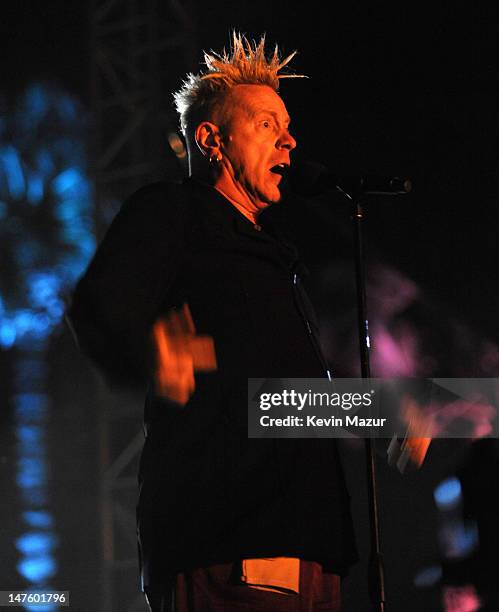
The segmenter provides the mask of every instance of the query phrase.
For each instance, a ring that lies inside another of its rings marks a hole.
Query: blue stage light
[[[35,205],[39,204],[43,200],[44,194],[44,190],[43,177],[36,173],[31,173],[29,177],[28,176],[26,198],[30,204]]]
[[[52,604],[25,604],[24,607],[25,610],[35,612],[60,612],[60,606]],[[31,592],[36,592],[34,591],[28,591]]]
[[[427,567],[419,571],[415,576],[413,581],[414,585],[418,588],[426,588],[431,587],[435,585],[439,582],[442,577],[442,568],[436,565]]]
[[[13,398],[17,417],[22,420],[23,424],[43,421],[45,419],[48,402],[48,398],[45,394],[41,393],[28,392],[15,395]]]
[[[441,510],[450,510],[458,505],[462,496],[462,491],[461,484],[458,478],[454,477],[450,477],[441,482],[434,490],[434,498],[437,505]]]
[[[92,212],[92,191],[87,168],[84,118],[86,114],[76,100],[62,91],[40,84],[35,84],[28,89],[17,105],[15,114],[5,119],[5,127],[0,142],[0,215],[6,217],[8,231],[4,236],[0,225],[0,239],[8,250],[10,239],[13,265],[9,271],[8,286],[13,288],[9,296],[9,307],[0,321],[0,347],[4,349],[15,346],[30,347],[30,341],[40,346],[61,322],[64,311],[63,297],[83,272],[95,249]],[[35,216],[30,206],[39,207]],[[40,219],[48,230],[41,231]]]
[[[18,200],[23,197],[25,190],[25,182],[20,157],[18,151],[12,146],[10,145],[0,148],[0,161],[3,166],[6,178],[8,192],[11,198]]]
[[[52,187],[57,196],[72,196],[77,195],[74,190],[78,191],[78,185],[82,182],[82,178],[79,172],[76,168],[72,167],[67,169],[66,169],[58,175],[52,180]]]
[[[35,557],[45,556],[55,548],[57,544],[57,538],[52,533],[44,532],[28,532],[18,538],[15,543],[17,549],[26,556],[37,556]]]
[[[16,477],[16,482],[19,487],[27,489],[43,486],[47,484],[47,472],[45,462],[39,458],[29,457],[20,457],[18,461],[18,467]]]
[[[0,322],[0,347],[7,349],[11,348],[14,344],[16,340],[16,328],[14,323],[5,319]]]
[[[48,529],[54,526],[54,522],[53,518],[49,513],[45,511],[27,511],[23,513],[23,519],[28,526],[35,528],[39,528]]]
[[[64,297],[84,270],[94,251],[92,188],[87,173],[85,113],[78,102],[64,92],[42,84],[35,84],[28,89],[16,105],[16,112],[0,120],[0,242],[9,255],[9,267],[1,268],[0,275],[7,274],[3,286],[10,287],[8,296],[0,296],[0,349],[8,349],[15,346],[30,353],[19,361],[15,379],[17,393],[13,398],[15,413],[18,457],[16,479],[26,524],[33,528],[48,529],[55,523],[48,509],[47,479],[49,467],[45,457],[44,431],[49,405],[47,396],[34,390],[42,389],[46,373],[34,357],[35,353],[43,351],[52,332],[61,322],[64,311]],[[30,532],[17,539],[17,546],[24,556],[17,566],[19,573],[31,584],[47,586],[47,580],[56,574],[57,565],[52,553],[55,546],[54,534],[46,532]],[[54,610],[54,606],[36,606],[37,610]]]
[[[48,179],[53,172],[55,165],[55,161],[50,151],[46,148],[41,148],[36,152],[35,157],[35,166],[42,175],[44,179]]]
[[[44,439],[43,434],[44,433],[42,429],[39,425],[22,425],[16,428],[16,437],[19,445],[20,457],[31,457],[36,456],[42,453],[43,446],[42,445]]]
[[[19,120],[24,121],[23,126],[28,129],[34,124],[41,122],[44,118],[49,109],[50,102],[45,88],[42,85],[36,84],[29,87],[26,92],[24,98],[18,117]]]
[[[28,275],[26,282],[28,286],[28,298],[31,305],[34,309],[40,308],[44,309],[55,301],[60,303],[59,295],[61,288],[61,280],[51,271],[42,270],[34,272]]]
[[[466,557],[477,548],[479,540],[477,527],[475,523],[468,523],[463,525],[461,529],[456,531],[455,542],[455,547],[459,557]]]
[[[17,569],[20,574],[29,581],[34,584],[39,584],[44,582],[55,575],[57,568],[56,562],[52,556],[46,555],[41,556],[36,556],[23,559],[17,564]]]

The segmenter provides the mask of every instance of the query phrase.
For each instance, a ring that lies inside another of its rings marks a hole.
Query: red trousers
[[[265,591],[249,587],[238,580],[239,573],[235,571],[234,564],[225,564],[196,569],[190,572],[178,574],[173,582],[158,589],[146,589],[151,612],[247,612],[317,612],[321,611],[340,612],[340,578],[333,574],[323,573],[321,566],[316,562],[300,561],[300,593],[287,594]]]

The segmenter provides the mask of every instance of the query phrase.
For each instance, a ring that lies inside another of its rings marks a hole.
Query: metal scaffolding
[[[194,66],[195,30],[187,4],[178,0],[95,0],[90,22],[91,38],[91,79],[94,126],[93,136],[95,181],[98,211],[103,215],[98,229],[107,224],[109,213],[106,209],[110,200],[128,195],[137,187],[147,182],[178,171],[178,163],[168,146],[168,134],[176,130],[178,122],[172,107],[172,91],[178,84],[180,76]]]
[[[173,110],[171,92],[178,86],[180,77],[194,67],[195,29],[190,6],[178,0],[94,0],[90,15],[91,94],[93,117],[93,170],[95,182],[96,222],[97,233],[100,238],[124,198],[140,186],[162,177],[178,175],[181,171],[176,157],[168,146],[168,135],[176,131],[178,122]],[[102,383],[100,395],[100,460],[101,470],[102,588],[100,609],[104,612],[146,611],[144,599],[138,590],[137,551],[135,532],[135,508],[137,493],[136,470],[143,441],[140,399],[109,394]]]

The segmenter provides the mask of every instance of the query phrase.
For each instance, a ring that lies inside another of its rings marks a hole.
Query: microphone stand
[[[348,179],[336,177],[327,171],[325,167],[315,163],[305,163],[295,176],[295,185],[299,194],[306,195],[316,195],[333,187],[350,201],[353,212],[352,216],[354,236],[358,326],[361,373],[361,378],[370,379],[370,363],[369,356],[370,344],[367,312],[364,251],[362,233],[362,223],[364,216],[364,206],[368,195],[379,195],[390,196],[407,194],[412,190],[411,180],[394,177],[361,177]],[[373,439],[367,438],[365,442],[365,452],[370,530],[370,552],[368,570],[369,593],[373,609],[377,612],[385,612],[385,590],[384,567],[381,549],[381,542],[375,448]]]
[[[370,366],[370,347],[369,326],[367,312],[365,258],[362,229],[362,224],[364,217],[364,206],[367,202],[367,196],[371,194],[391,196],[405,194],[411,191],[412,185],[411,180],[394,178],[389,182],[389,189],[371,189],[361,180],[357,189],[350,194],[337,185],[336,189],[351,202],[354,239],[358,329],[361,373],[361,377],[367,379],[371,377]],[[368,585],[370,598],[373,610],[377,612],[385,612],[385,587],[384,566],[381,548],[381,541],[375,447],[373,438],[365,438],[365,462],[367,482],[370,535],[370,551],[368,565]]]
[[[370,600],[374,611],[385,612],[385,592],[384,565],[381,550],[381,536],[379,514],[378,491],[374,440],[370,438],[365,438],[365,453],[370,531],[370,550],[368,566],[368,580]],[[357,292],[357,311],[361,374],[361,378],[370,378],[370,347],[369,328],[367,312],[366,291],[365,255],[363,242],[362,227],[364,216],[363,206],[365,199],[365,194],[360,194],[351,198],[353,212],[352,217],[354,238],[356,286]]]

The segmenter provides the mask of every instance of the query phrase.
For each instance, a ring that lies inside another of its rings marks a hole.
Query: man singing
[[[272,224],[259,225],[259,213],[281,200],[281,183],[297,143],[289,131],[290,117],[278,92],[280,78],[297,76],[281,72],[295,54],[281,60],[277,49],[266,57],[264,39],[254,43],[234,32],[231,53],[205,54],[206,71],[188,76],[175,99],[187,145],[190,175],[182,184],[160,183],[142,188],[123,205],[74,294],[69,318],[82,348],[114,384],[147,386],[145,413],[146,438],[140,465],[140,495],[137,512],[143,587],[153,611],[269,610],[286,611],[339,610],[339,580],[356,557],[347,493],[335,440],[247,439],[247,378],[252,377],[325,377],[329,372],[318,341],[314,314],[301,283],[301,265],[295,249]]]

